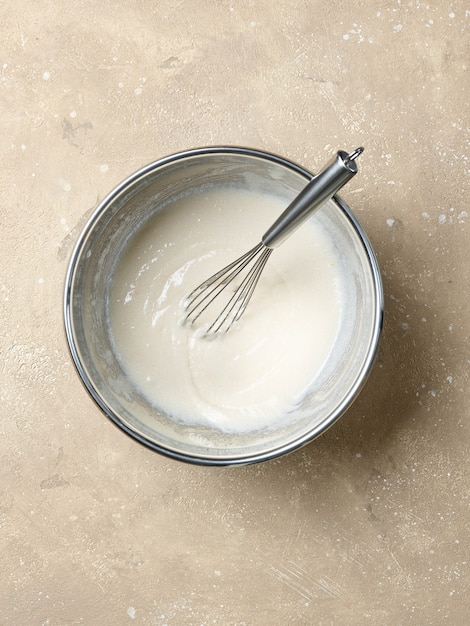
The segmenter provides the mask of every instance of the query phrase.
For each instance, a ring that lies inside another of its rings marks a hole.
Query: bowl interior
[[[273,155],[242,149],[221,148],[192,151],[173,156],[148,166],[125,181],[104,200],[93,215],[79,238],[70,263],[66,286],[65,311],[67,337],[74,361],[82,380],[102,410],[124,430],[143,443],[165,454],[184,460],[208,464],[228,464],[245,463],[268,459],[301,446],[323,432],[343,413],[356,396],[370,369],[378,345],[382,314],[382,290],[379,271],[372,249],[362,229],[348,208],[337,198],[330,200],[311,219],[319,220],[337,250],[345,279],[346,305],[337,342],[316,386],[305,398],[292,420],[282,426],[244,434],[218,432],[209,428],[189,426],[170,419],[149,402],[133,385],[123,370],[113,344],[109,320],[109,288],[115,265],[131,236],[157,212],[179,197],[216,186],[236,186],[285,198],[286,204],[305,186],[311,175],[301,168]]]

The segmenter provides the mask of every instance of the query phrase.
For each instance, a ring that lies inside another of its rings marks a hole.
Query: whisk
[[[261,238],[261,242],[243,255],[204,281],[189,294],[185,301],[185,316],[183,322],[192,325],[233,281],[237,281],[233,293],[210,325],[204,332],[204,337],[210,337],[226,333],[241,317],[246,309],[265,266],[273,250],[286,240],[311,214],[328,200],[358,172],[355,160],[364,150],[362,146],[349,153],[339,150],[336,155],[306,186],[295,198]]]

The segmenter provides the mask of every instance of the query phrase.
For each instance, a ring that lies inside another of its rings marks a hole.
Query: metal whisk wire
[[[186,315],[183,322],[193,324],[212,303],[241,273],[246,268],[251,265],[240,283],[234,290],[233,294],[218,315],[205,332],[204,336],[212,336],[220,332],[227,332],[232,325],[239,319],[244,312],[252,296],[261,274],[273,249],[267,247],[261,242],[239,258],[225,267],[205,281],[190,293],[186,301]]]
[[[357,173],[356,159],[365,149],[360,147],[349,153],[340,150],[328,165],[313,178],[265,233],[259,244],[203,282],[190,293],[185,302],[185,315],[183,323],[192,325],[236,279],[242,277],[241,281],[236,283],[232,295],[226,299],[226,303],[216,318],[203,333],[205,337],[212,337],[219,334],[225,334],[243,314],[251,298],[264,268],[274,248],[278,246],[318,208],[334,195],[337,191]]]

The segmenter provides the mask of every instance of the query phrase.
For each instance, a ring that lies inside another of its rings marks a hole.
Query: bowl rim
[[[328,430],[350,407],[364,386],[371,371],[377,356],[383,327],[384,307],[383,287],[380,270],[375,253],[364,229],[347,204],[337,194],[332,198],[349,221],[362,244],[371,272],[375,299],[373,325],[368,351],[354,383],[339,405],[338,404],[326,419],[301,436],[285,444],[263,452],[245,455],[217,456],[189,454],[174,450],[151,440],[129,427],[108,405],[103,399],[88,375],[81,361],[73,330],[71,298],[75,273],[87,236],[101,215],[118,196],[137,181],[157,169],[174,162],[192,157],[211,155],[233,155],[253,157],[272,162],[304,176],[307,182],[313,178],[314,174],[302,166],[286,158],[264,150],[231,145],[215,145],[179,151],[151,162],[132,173],[109,192],[97,206],[87,220],[78,237],[71,254],[65,278],[63,301],[63,311],[65,331],[68,347],[72,360],[83,385],[101,410],[114,424],[132,438],[146,447],[167,457],[188,463],[206,466],[223,466],[246,465],[270,460],[294,451],[306,445]]]

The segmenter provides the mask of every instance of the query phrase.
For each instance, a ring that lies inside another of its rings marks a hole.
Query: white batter
[[[339,327],[342,310],[342,281],[337,256],[321,228],[310,220],[272,253],[249,305],[241,320],[223,337],[211,341],[200,337],[200,329],[181,325],[185,298],[198,284],[259,242],[262,234],[285,208],[286,200],[236,189],[215,189],[209,192],[181,199],[156,214],[128,243],[117,264],[110,291],[110,325],[116,348],[125,371],[152,404],[173,418],[191,424],[209,425],[223,431],[244,432],[269,427],[283,420],[300,402],[314,382],[332,349]],[[210,314],[215,319],[219,307]]]

